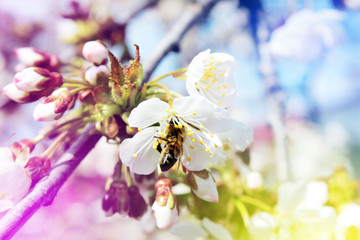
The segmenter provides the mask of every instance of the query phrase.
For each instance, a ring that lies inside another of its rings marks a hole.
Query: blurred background
[[[199,23],[188,31],[176,49],[164,58],[153,73],[152,78],[186,66],[196,54],[207,49],[213,52],[225,52],[234,56],[239,65],[239,70],[234,74],[238,95],[236,102],[229,109],[234,118],[244,121],[254,128],[255,138],[250,150],[248,169],[260,172],[264,177],[265,185],[270,187],[282,180],[310,180],[328,177],[339,167],[345,167],[354,179],[360,178],[360,60],[360,0],[241,0],[237,1],[225,0],[217,3],[206,16],[200,19]],[[142,60],[147,59],[160,41],[177,23],[182,14],[186,13],[190,4],[201,4],[207,1],[165,0],[84,0],[80,1],[30,0],[0,0],[0,88],[13,81],[17,66],[14,48],[30,46],[58,56],[64,62],[79,54],[79,44],[89,40],[102,39],[113,52],[126,63],[133,55],[135,50],[133,44],[139,45]],[[106,219],[100,205],[106,178],[111,175],[116,159],[117,150],[101,141],[96,148],[61,191],[52,206],[41,209],[13,239],[162,239],[160,233],[146,233],[151,226],[117,216]],[[44,124],[33,121],[32,112],[36,103],[20,105],[11,101],[0,92],[0,138],[3,147],[11,137],[11,141],[34,137]],[[284,137],[284,142],[287,165],[284,170],[279,169],[276,150],[280,143],[276,141],[277,134]],[[171,89],[186,95],[184,82],[171,78],[161,81]],[[285,175],[278,171],[286,171]]]

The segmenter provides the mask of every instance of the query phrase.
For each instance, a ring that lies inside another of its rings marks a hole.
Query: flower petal
[[[155,123],[159,122],[166,116],[168,108],[170,107],[168,103],[162,101],[158,98],[152,98],[147,100],[140,103],[137,107],[132,110],[128,119],[129,126],[131,127],[135,127],[144,128],[150,126]]]
[[[215,133],[223,131],[231,130],[231,125],[229,125],[230,119],[229,113],[224,109],[217,106],[213,104],[203,97],[201,96],[189,96],[185,97],[179,98],[174,99],[172,108],[176,111],[181,118],[188,122],[196,124],[200,127],[198,123],[200,123],[212,132]]]
[[[221,143],[216,136],[210,136],[210,135],[193,128],[185,123],[184,124],[187,128],[186,132],[187,136],[185,139],[183,146],[183,155],[181,159],[182,162],[186,168],[192,171],[199,171],[205,169],[211,163],[216,164],[226,157],[217,149],[221,149]]]
[[[146,175],[152,173],[156,168],[159,162],[160,154],[157,150],[153,149],[154,137],[158,128],[156,127],[150,127],[141,131],[136,134],[131,138],[126,139],[121,143],[120,148],[120,158],[124,165],[128,166],[133,173],[140,174],[144,174]]]
[[[231,126],[231,130],[220,133],[218,133],[218,136],[225,142],[229,143],[233,149],[233,150],[237,150],[244,151],[247,146],[253,142],[253,129],[248,125],[242,122],[235,120],[231,120],[230,124]]]
[[[213,222],[207,218],[203,218],[202,223],[205,228],[211,235],[215,237],[215,239],[227,240],[231,240],[233,239],[231,235],[228,230],[224,227],[218,224]]]

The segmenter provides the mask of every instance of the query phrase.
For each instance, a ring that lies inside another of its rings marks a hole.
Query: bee
[[[161,137],[154,136],[154,138],[157,138],[154,148],[161,154],[160,161],[159,159],[161,171],[165,172],[172,168],[176,162],[180,159],[183,153],[183,145],[186,136],[184,126],[176,124],[172,119],[168,123],[167,128],[165,132],[165,136]],[[164,147],[161,146],[160,141],[161,140],[165,142]]]

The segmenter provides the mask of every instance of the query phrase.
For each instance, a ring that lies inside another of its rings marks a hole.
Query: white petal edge
[[[220,225],[213,222],[207,218],[202,219],[202,223],[205,229],[214,237],[218,240],[233,240],[232,236],[226,228]]]
[[[162,101],[158,98],[151,98],[140,103],[137,107],[132,110],[129,116],[128,121],[130,127],[134,127],[143,128],[150,126],[155,123],[159,122],[165,118],[167,114],[167,110],[170,108],[169,104],[163,101]]]

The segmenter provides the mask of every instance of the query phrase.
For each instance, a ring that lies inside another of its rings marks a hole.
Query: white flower
[[[213,103],[223,107],[228,107],[236,97],[236,90],[232,71],[238,67],[233,57],[224,53],[216,53],[210,54],[210,50],[206,50],[206,51],[199,53],[191,62],[188,68],[186,82],[186,86],[187,90],[190,95],[201,95],[205,97]]]
[[[8,148],[0,148],[0,212],[6,211],[14,206],[28,191],[31,184],[31,178],[26,174],[25,169],[16,164],[13,160],[12,151]]]
[[[105,45],[99,40],[95,40],[97,41],[89,41],[84,44],[82,52],[84,58],[89,61],[94,63],[94,64],[98,65],[106,63],[108,56],[108,51]]]
[[[140,131],[132,138],[125,139],[120,146],[120,157],[124,164],[130,167],[131,171],[140,174],[149,174],[155,170],[159,162],[161,155],[158,148],[164,149],[169,142],[174,142],[175,140],[165,139],[170,127],[182,137],[178,142],[182,147],[182,155],[178,156],[182,164],[188,169],[192,171],[199,171],[204,169],[211,163],[215,164],[220,160],[224,158],[224,154],[219,149],[223,148],[217,136],[212,134],[220,131],[224,131],[231,127],[227,111],[212,104],[202,97],[189,96],[189,97],[178,98],[174,99],[172,106],[164,102],[157,98],[153,98],[140,103],[139,106],[132,110],[128,120],[130,127],[138,127]]]
[[[327,189],[323,182],[313,182],[309,183],[301,182],[292,183],[288,182],[281,185],[278,190],[278,202],[276,207],[277,213],[273,215],[269,213],[261,212],[253,215],[251,219],[250,233],[254,239],[328,239],[332,239],[336,220],[336,212],[334,208],[322,205],[327,201]]]
[[[336,227],[337,240],[354,239],[358,239],[360,236],[360,206],[352,203],[353,204],[348,204],[343,207],[338,215]],[[357,238],[347,238],[346,234],[350,234],[351,228],[358,231],[353,231],[358,233]]]
[[[339,11],[333,10],[326,10],[315,12],[308,10],[302,10],[290,16],[282,27],[280,27],[273,32],[269,44],[271,53],[278,58],[293,58],[299,60],[312,60],[318,57],[324,49],[333,47],[339,40],[342,35],[342,29],[340,22],[343,17]]]

